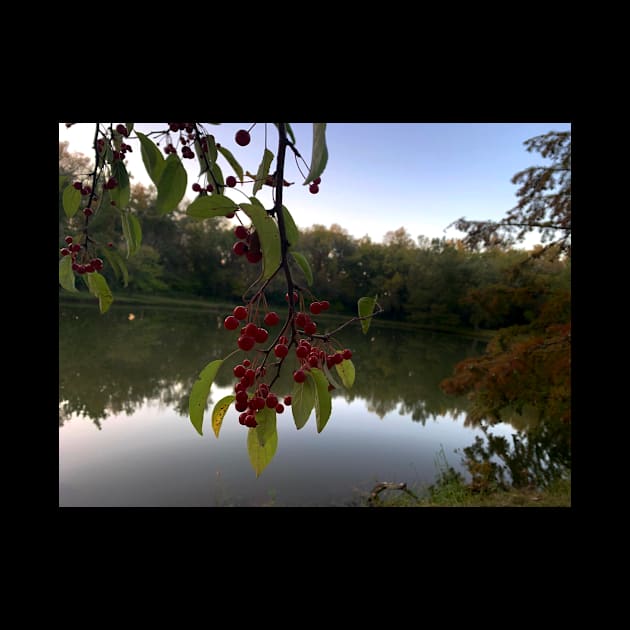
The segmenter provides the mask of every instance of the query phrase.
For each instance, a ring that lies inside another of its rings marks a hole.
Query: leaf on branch
[[[264,408],[256,412],[255,419],[256,417],[257,426],[255,429],[258,441],[261,447],[264,447],[269,440],[272,439],[274,433],[276,433],[276,425],[277,417],[275,409],[264,407]]]
[[[122,274],[123,286],[127,288],[128,282],[128,270],[124,261],[118,252],[104,248],[101,251],[103,255],[107,260],[112,268],[117,279],[119,279]]]
[[[265,149],[262,160],[259,166],[255,179],[256,180],[253,187],[253,194],[255,195],[257,191],[261,189],[267,178],[274,155],[269,149]]]
[[[99,302],[99,309],[102,315],[109,309],[114,300],[113,295],[104,276],[97,272],[94,272],[85,274],[85,276],[90,292],[98,298]]]
[[[63,257],[59,262],[59,282],[62,287],[68,291],[73,292],[78,292],[75,286],[75,276],[71,266],[72,264],[72,257],[68,255]]]
[[[187,182],[187,174],[179,157],[175,154],[171,154],[165,159],[164,168],[157,186],[158,190],[156,205],[156,209],[159,214],[163,215],[174,210],[183,198],[186,190]]]
[[[68,185],[64,190],[62,197],[62,202],[65,214],[68,218],[72,218],[76,213],[80,206],[81,202],[81,192],[75,189],[72,185]]]
[[[68,178],[68,176],[66,175],[60,175],[59,178],[59,192],[61,192],[63,188],[64,184]]]
[[[365,317],[368,319],[361,319],[361,325],[363,334],[367,333],[371,323],[372,319],[370,316],[373,312],[376,304],[376,298],[367,297],[363,297],[358,300],[358,313],[359,317]]]
[[[294,259],[301,269],[306,279],[308,285],[311,286],[313,283],[313,276],[312,271],[310,265],[308,261],[303,254],[296,252],[292,251],[290,252]]]
[[[200,196],[191,203],[186,210],[186,214],[191,217],[201,219],[224,216],[233,212],[237,209],[237,204],[231,199],[222,195],[214,194],[207,196]]]
[[[243,170],[241,166],[230,151],[221,145],[220,147],[217,147],[218,150],[228,162],[234,171],[237,177],[238,181],[243,181]]]
[[[328,158],[328,154],[325,137],[326,123],[313,123],[313,144],[310,170],[303,184],[307,185],[318,177],[324,172]]]
[[[342,363],[335,365],[336,370],[340,377],[344,386],[348,389],[352,387],[355,381],[355,367],[352,361],[353,360],[345,359]]]
[[[122,211],[121,215],[123,234],[127,244],[127,258],[134,254],[140,247],[142,235],[139,220],[132,214],[128,211]]]
[[[235,395],[228,395],[216,403],[212,413],[212,427],[216,437],[218,439],[224,417],[230,405],[235,399]]]
[[[241,209],[245,212],[255,226],[260,242],[261,249],[263,256],[263,267],[262,278],[267,279],[271,277],[279,267],[281,262],[281,241],[277,223],[267,213],[263,208],[250,204],[240,204]]]
[[[116,160],[112,166],[112,174],[119,184],[114,189],[109,189],[109,195],[119,209],[124,210],[129,205],[130,199],[130,184],[127,170],[124,164],[121,160]]]
[[[312,368],[308,373],[315,383],[315,407],[317,427],[317,432],[320,433],[324,428],[331,414],[332,406],[331,395],[328,389],[328,382],[323,372],[316,368]]]
[[[292,402],[291,407],[294,420],[297,430],[301,429],[305,425],[309,418],[313,409],[315,402],[315,388],[312,380],[307,378],[303,383],[294,383],[292,394]]]
[[[192,388],[189,400],[189,416],[193,425],[199,434],[202,435],[203,417],[209,394],[212,383],[223,361],[219,359],[211,362],[202,370],[197,380],[194,384]]]
[[[156,187],[157,187],[164,168],[164,163],[165,161],[161,151],[147,136],[139,132],[136,132],[141,144],[141,153],[142,159],[148,174]]]
[[[257,427],[248,429],[247,443],[249,458],[257,478],[273,458],[277,449],[278,441],[277,429],[272,434],[265,442],[264,447],[260,444],[257,433]]]
[[[285,221],[285,229],[288,242],[290,246],[294,246],[297,244],[299,237],[299,231],[292,216],[286,207],[283,204],[282,208],[283,214]]]

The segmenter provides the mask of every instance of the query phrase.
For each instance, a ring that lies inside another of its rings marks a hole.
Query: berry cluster
[[[309,192],[313,194],[317,194],[319,191],[319,185],[321,182],[321,177],[317,177],[317,178],[313,180],[309,187]]]
[[[61,256],[71,256],[72,260],[72,270],[81,275],[86,273],[90,273],[102,270],[104,265],[103,260],[99,258],[90,258],[88,257],[85,249],[78,243],[73,243],[73,238],[70,236],[66,236],[64,240],[68,246],[63,248],[60,251]],[[77,260],[82,252],[81,260]]]
[[[266,311],[260,325],[259,303],[255,299],[246,306],[242,305],[236,306],[231,314],[224,319],[224,328],[229,331],[240,331],[235,345],[243,352],[256,351],[253,359],[245,358],[232,369],[237,380],[234,387],[235,397],[235,408],[239,413],[239,424],[249,427],[257,427],[256,413],[267,407],[281,414],[291,403],[291,396],[285,396],[282,403],[279,395],[271,390],[281,366],[290,353],[290,348],[294,346],[298,367],[293,372],[293,380],[297,383],[304,383],[310,370],[314,368],[329,369],[353,357],[350,349],[334,349],[327,335],[316,335],[317,325],[303,309],[292,313],[293,319],[286,322],[275,341],[267,348],[261,346],[269,340],[269,328],[276,326],[281,322],[276,311]],[[330,307],[328,300],[310,302],[309,309],[312,314],[318,314]],[[237,237],[245,239],[247,231],[242,225],[235,230]],[[266,378],[268,369],[277,368],[276,377],[270,381]],[[292,339],[281,333],[286,330],[293,330]],[[275,357],[277,362],[266,364],[269,357]],[[294,297],[296,303],[301,299],[295,290]],[[335,388],[329,383],[329,390]]]
[[[235,228],[234,233],[238,241],[234,243],[232,250],[235,255],[240,256],[245,255],[248,261],[253,264],[259,263],[262,258],[262,252],[260,248],[260,240],[255,230],[248,230],[244,225],[240,225]]]
[[[170,132],[176,133],[180,132],[179,142],[182,146],[181,151],[183,159],[195,159],[195,154],[189,145],[194,142],[197,136],[194,123],[190,122],[168,122]],[[167,155],[171,153],[177,154],[177,150],[173,143],[169,141],[164,150]],[[207,139],[203,136],[199,141],[202,149],[205,153],[208,151]]]

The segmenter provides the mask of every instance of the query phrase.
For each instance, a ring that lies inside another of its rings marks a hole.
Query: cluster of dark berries
[[[191,122],[169,122],[169,131],[175,133],[179,132],[180,136],[179,141],[182,146],[181,151],[183,159],[194,159],[195,155],[189,144],[194,142],[196,137],[195,124]],[[164,150],[166,154],[177,153],[177,148],[170,142],[165,146]],[[200,138],[200,144],[203,151],[207,153],[208,147],[206,138]]]
[[[317,177],[310,185],[309,188],[309,192],[313,194],[317,194],[319,191],[319,185],[321,182],[321,177]]]
[[[209,193],[213,192],[214,188],[213,184],[208,184],[204,187],[202,187],[199,183],[196,183],[192,184],[192,191],[199,193],[204,192],[209,192]]]
[[[102,270],[104,265],[103,260],[99,258],[92,258],[87,261],[82,263],[78,261],[79,255],[83,248],[79,243],[73,243],[73,238],[70,236],[66,236],[64,240],[68,246],[63,248],[59,251],[62,256],[71,256],[72,261],[72,270],[79,274],[89,273]]]
[[[248,427],[257,427],[256,414],[266,407],[282,413],[287,405],[291,405],[291,396],[285,396],[282,403],[279,395],[273,392],[266,377],[268,366],[264,367],[270,354],[278,360],[270,367],[279,367],[290,353],[291,346],[295,346],[295,356],[298,362],[298,368],[293,371],[293,379],[297,384],[304,383],[310,370],[317,368],[322,370],[330,368],[352,358],[351,350],[333,348],[329,339],[322,335],[313,337],[318,327],[305,310],[297,311],[294,315],[297,329],[292,340],[282,333],[268,348],[256,347],[269,341],[269,328],[280,324],[280,317],[276,311],[267,311],[260,322],[261,313],[253,304],[236,306],[231,314],[225,318],[223,324],[227,331],[240,331],[236,344],[242,352],[256,351],[252,359],[246,358],[233,368],[234,376],[238,379],[234,386],[235,398],[235,408],[239,413],[239,423]],[[314,315],[326,310],[331,306],[327,300],[310,302],[309,311]],[[243,225],[234,230],[242,245],[249,232]],[[294,291],[293,297],[296,303],[300,300],[298,292]],[[329,383],[329,391],[335,388]],[[284,296],[288,300],[288,293]]]
[[[240,225],[235,228],[234,233],[238,241],[234,243],[232,250],[235,255],[240,256],[244,255],[250,263],[255,264],[262,260],[262,252],[260,248],[260,241],[256,231],[248,229],[242,225]]]

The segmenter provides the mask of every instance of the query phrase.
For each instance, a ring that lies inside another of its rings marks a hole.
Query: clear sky
[[[291,151],[287,152],[286,180],[296,184],[285,189],[285,203],[299,227],[339,224],[356,238],[368,234],[374,241],[381,241],[387,231],[405,227],[414,239],[421,235],[430,237],[459,236],[455,230],[443,231],[451,222],[463,216],[469,219],[499,219],[516,204],[516,186],[509,181],[515,173],[531,165],[545,163],[537,154],[528,153],[523,144],[526,139],[551,131],[570,130],[570,123],[330,123],[327,128],[328,162],[318,194],[310,195],[296,166]],[[218,142],[230,149],[245,170],[256,173],[264,148],[265,124],[259,123],[252,131],[252,142],[246,147],[240,147],[233,142],[237,129],[248,129],[253,123],[225,123],[219,126],[207,126]],[[78,123],[69,129],[59,124],[59,140],[69,140],[69,150],[92,156],[94,124]],[[306,123],[292,123],[300,152],[309,163],[312,141],[312,126]],[[140,157],[139,141],[131,140],[133,151],[129,156],[128,168],[135,181],[150,184]],[[190,189],[200,171],[197,160],[184,160],[189,176],[187,197],[191,202],[197,195]],[[167,129],[167,123],[136,123],[136,129],[142,132]],[[276,154],[277,130],[270,123],[267,127],[267,146]],[[263,186],[265,193],[257,195],[268,208],[271,204],[271,189]],[[221,157],[219,162],[225,177],[233,172]],[[227,194],[236,200],[244,200],[243,196],[230,190]],[[251,185],[244,185],[243,191],[251,195]]]

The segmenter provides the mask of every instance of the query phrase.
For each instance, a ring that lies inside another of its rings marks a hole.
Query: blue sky
[[[421,235],[435,237],[461,235],[454,230],[443,231],[451,222],[462,216],[472,219],[499,219],[516,204],[515,187],[509,180],[516,172],[534,164],[544,163],[539,156],[526,152],[523,142],[530,137],[548,132],[570,130],[570,123],[329,123],[327,128],[328,162],[318,194],[312,196],[301,184],[303,180],[291,153],[287,153],[287,180],[296,184],[285,189],[285,203],[299,226],[339,224],[355,237],[367,235],[379,243],[387,231],[405,227],[414,239]],[[245,169],[255,173],[264,149],[265,124],[259,123],[252,131],[252,142],[245,148],[235,145],[234,136],[238,129],[251,127],[252,123],[225,123],[219,126],[207,126],[218,142],[230,149]],[[59,140],[69,140],[69,149],[91,156],[94,125],[89,123],[78,123],[69,129],[59,124]],[[309,162],[312,142],[312,126],[306,123],[292,123],[300,152]],[[138,140],[132,140],[133,151],[128,162],[128,167],[135,181],[150,184],[141,161]],[[199,168],[196,160],[183,160],[189,175],[187,198],[191,201],[196,197],[190,186],[197,180]],[[275,153],[278,133],[271,123],[267,128],[267,146]],[[166,129],[166,123],[136,123],[136,128],[143,132]],[[270,188],[264,186],[263,204],[271,206]],[[242,201],[244,196],[229,190],[230,197]],[[224,161],[221,165],[225,176],[232,172]],[[241,189],[251,195],[251,184]]]

